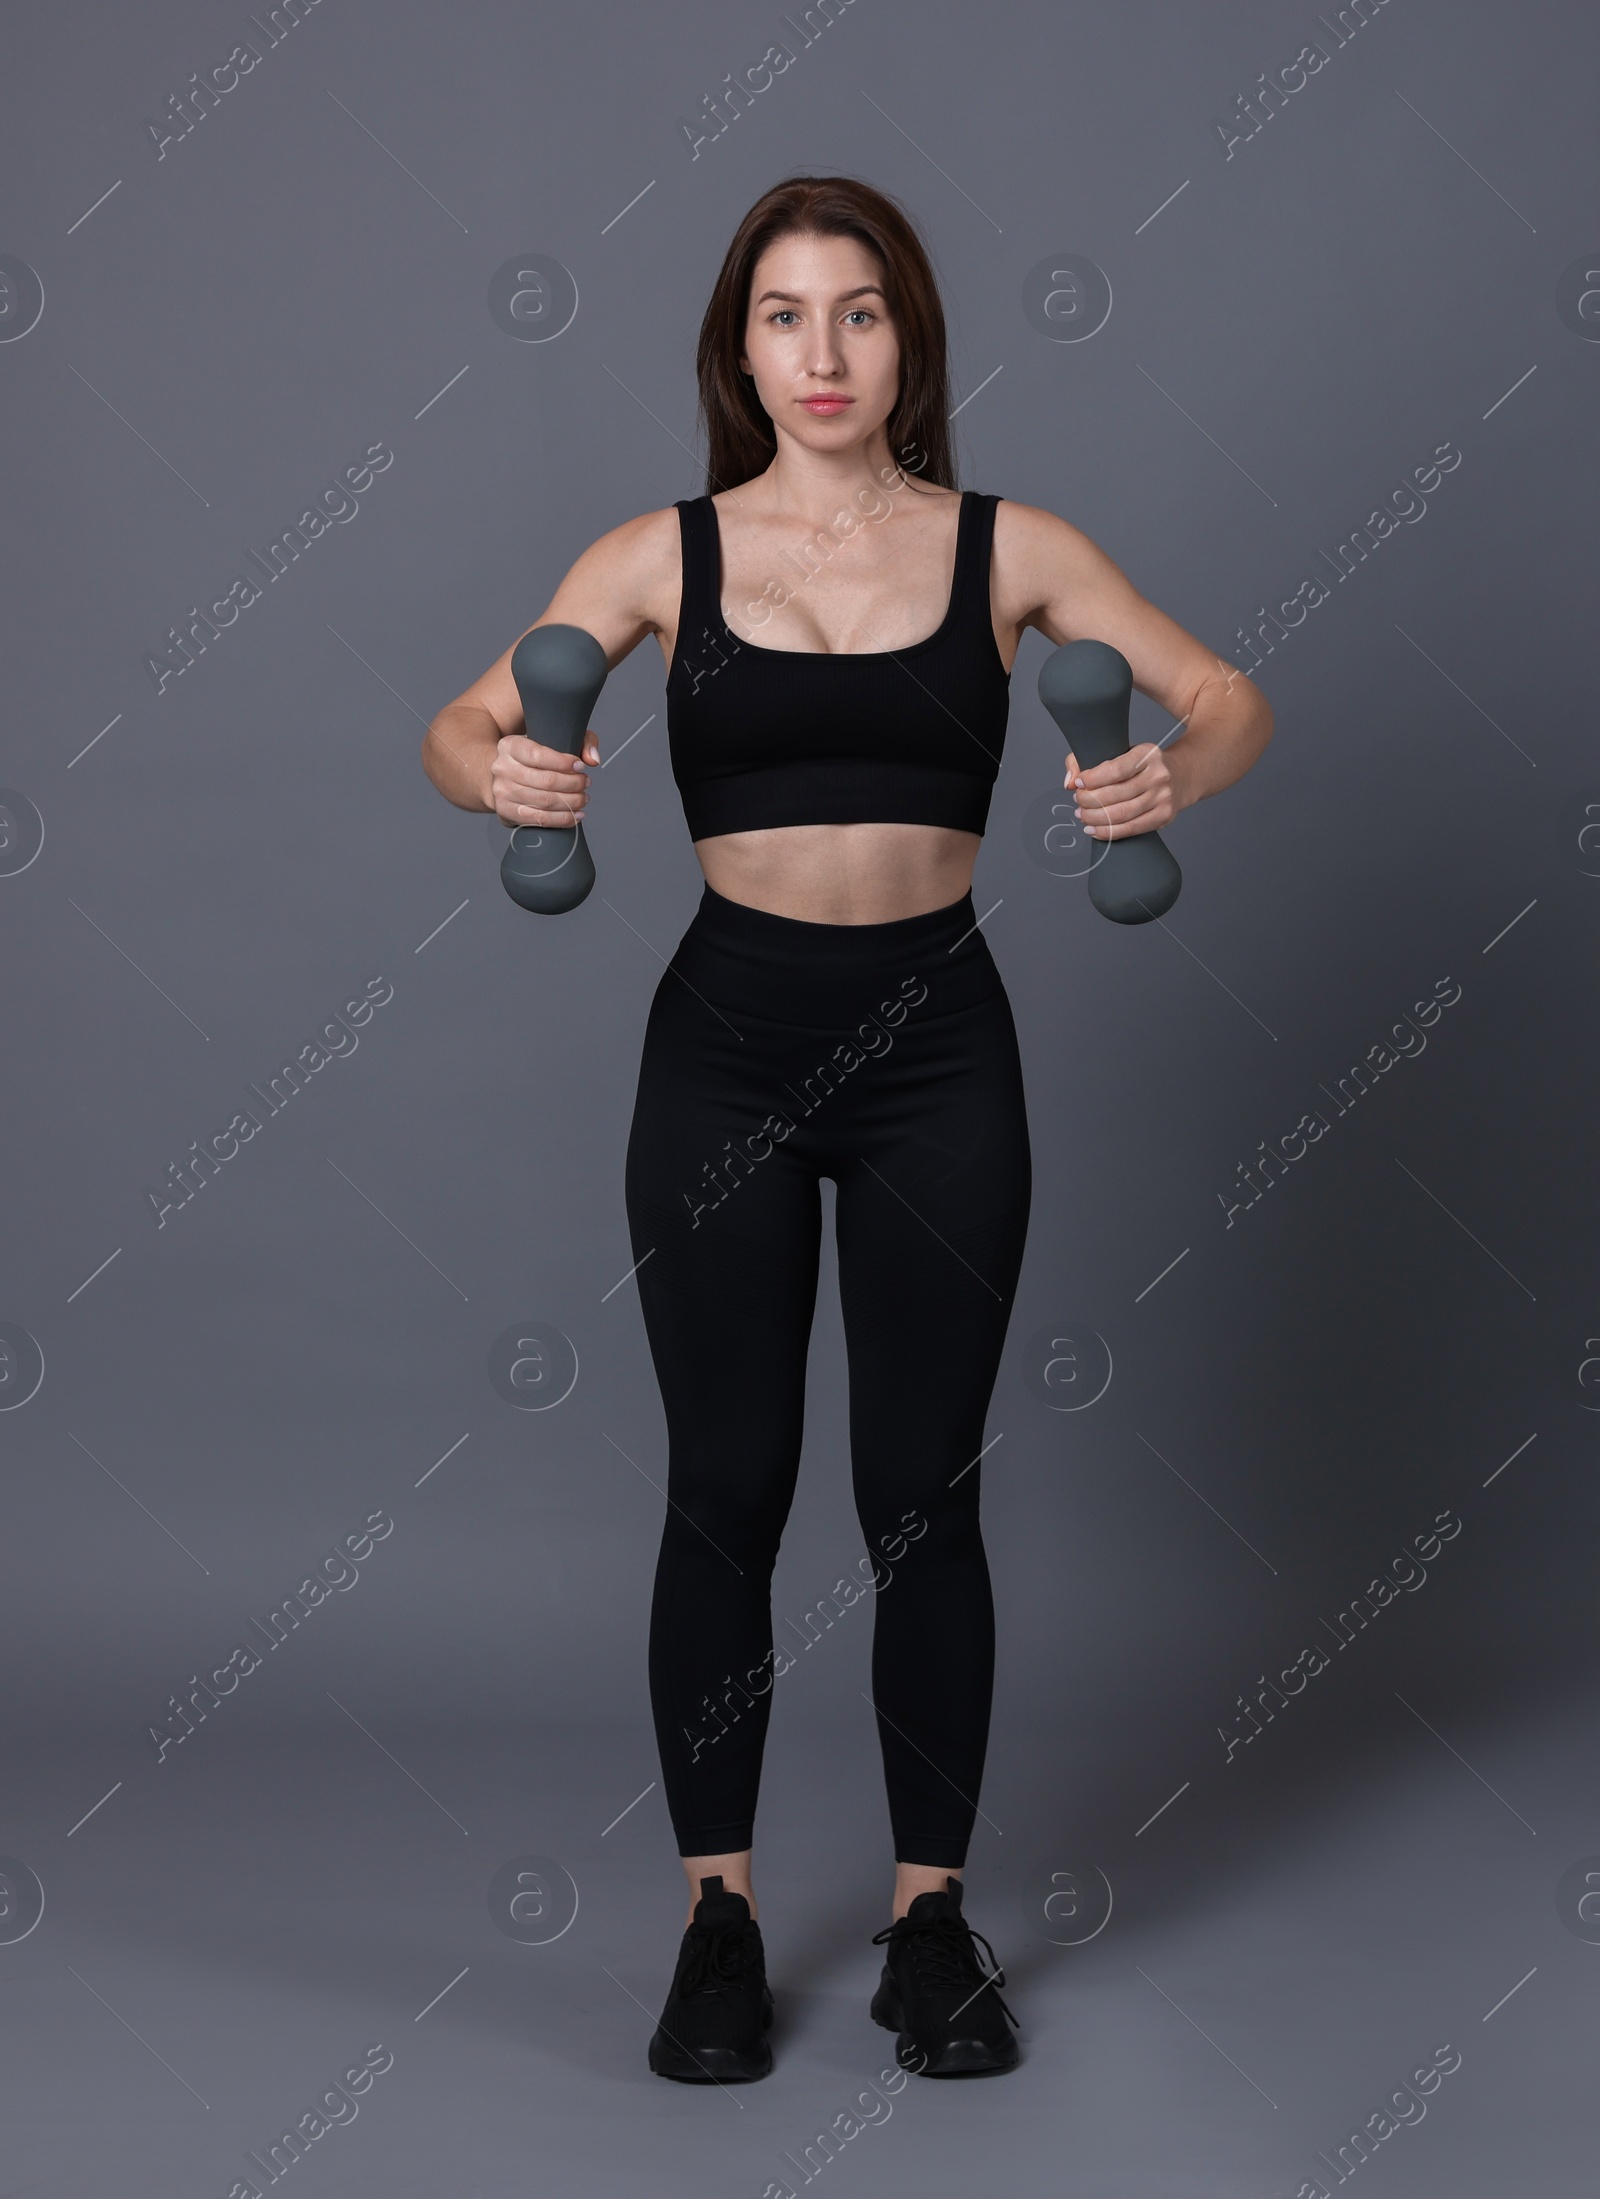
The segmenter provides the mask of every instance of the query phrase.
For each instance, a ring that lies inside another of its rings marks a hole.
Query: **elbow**
[[[1275,727],[1274,711],[1266,695],[1247,674],[1234,669],[1224,692],[1237,711],[1234,722],[1237,735],[1247,744],[1252,762],[1263,752],[1271,740]]]
[[[455,806],[464,806],[455,787],[455,775],[451,771],[452,753],[451,745],[440,730],[440,722],[437,716],[428,726],[420,747],[420,760],[423,773],[435,790]]]
[[[456,807],[479,813],[493,810],[492,769],[495,751],[494,724],[486,710],[465,708],[454,701],[438,711],[428,725],[419,751],[423,773],[443,798]]]
[[[1254,691],[1257,699],[1257,756],[1266,750],[1275,730],[1275,717],[1270,703],[1258,687]]]

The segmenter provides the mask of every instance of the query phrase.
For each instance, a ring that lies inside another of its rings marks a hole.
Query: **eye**
[[[870,309],[858,308],[850,311],[846,316],[847,320],[859,317],[866,319],[875,319],[876,315]]]
[[[775,310],[769,317],[769,321],[780,322],[787,316],[793,317],[795,309],[784,308]]]

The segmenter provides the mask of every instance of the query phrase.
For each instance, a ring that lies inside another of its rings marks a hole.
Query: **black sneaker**
[[[962,1883],[948,1876],[946,1892],[929,1891],[915,1896],[906,1915],[874,1937],[873,1944],[888,1944],[882,1979],[870,2006],[875,2022],[898,2033],[897,2062],[927,2076],[948,2077],[997,2073],[1017,2067],[1021,2056],[1011,2024],[1017,2021],[998,1994],[1005,1977],[987,1940],[972,1931],[961,1912]],[[987,1972],[979,1963],[974,1940],[985,1948],[991,1967]]]
[[[657,2074],[687,2083],[732,2083],[760,2079],[772,2070],[772,2051],[765,2034],[773,2019],[773,2000],[766,1981],[762,1935],[743,1895],[724,1891],[720,1875],[701,1879],[702,1894],[682,1942],[675,1974],[662,2016],[648,2048],[649,2067]]]

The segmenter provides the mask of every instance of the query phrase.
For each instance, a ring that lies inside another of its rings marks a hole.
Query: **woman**
[[[1023,1253],[1032,1175],[1011,1007],[974,912],[970,886],[1006,728],[1009,673],[1025,627],[1057,643],[1093,635],[1124,653],[1139,688],[1187,724],[1182,739],[1065,775],[1086,833],[1101,840],[1154,829],[1242,776],[1270,738],[1271,713],[1252,683],[1151,605],[1083,534],[1044,510],[953,487],[943,311],[925,251],[900,207],[856,180],[795,177],[764,194],[732,240],[700,331],[698,370],[711,492],[614,528],[577,559],[539,621],[587,629],[614,666],[653,633],[666,661],[671,760],[706,888],[649,1013],[625,1174],[642,1310],[669,1426],[669,1495],[652,1605],[649,1676],[665,1793],[689,1882],[689,1917],[649,2066],[682,2082],[745,2081],[769,2070],[771,2010],[751,1876],[752,1821],[772,1687],[793,1657],[772,1640],[769,1580],[795,1484],[820,1237],[820,1177],[832,1178],[849,1374],[852,1481],[876,1598],[872,1673],[897,1872],[886,1959],[871,2015],[897,2032],[900,2063],[933,2076],[1003,2071],[1018,2061],[1012,2022],[961,1910],[962,1876],[985,1756],[994,1654],[993,1604],[978,1520],[983,1428]],[[447,799],[517,826],[561,827],[584,815],[599,747],[590,732],[580,761],[527,739],[508,651],[430,725],[424,767]]]

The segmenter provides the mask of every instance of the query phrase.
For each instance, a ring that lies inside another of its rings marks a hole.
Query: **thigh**
[[[655,998],[647,1030],[627,1154],[626,1199],[639,1294],[671,1439],[675,1500],[694,1501],[677,1483],[690,1479],[719,1504],[769,1513],[774,1502],[786,1512],[800,1449],[807,1349],[815,1302],[820,1234],[820,1202],[816,1169],[786,1138],[763,1130],[781,1088],[770,1046],[751,1030],[733,1031],[669,975]]]
[[[1001,991],[974,1007],[904,1030],[893,1054],[861,1073],[836,1161],[840,1286],[849,1351],[852,1429],[858,1499],[877,1516],[940,1494],[978,1452],[1024,1251],[1031,1195],[1031,1157],[1020,1061],[1009,1003]],[[957,1494],[976,1495],[977,1471]]]

